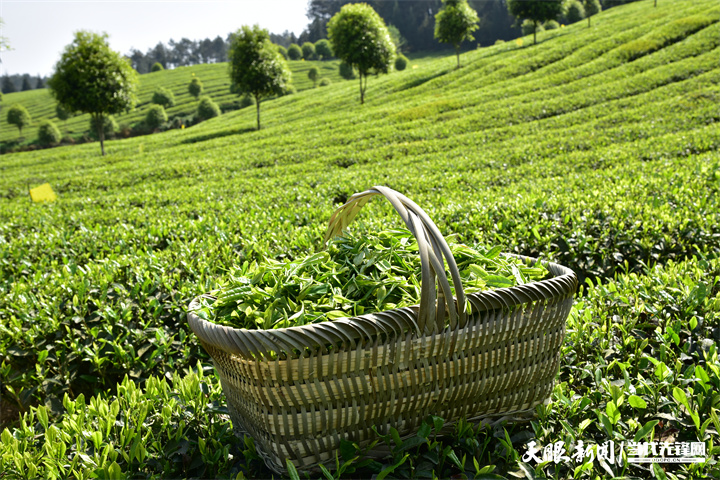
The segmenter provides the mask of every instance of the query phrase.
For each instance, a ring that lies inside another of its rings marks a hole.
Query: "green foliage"
[[[188,86],[188,91],[194,98],[198,99],[204,90],[203,82],[197,77],[193,76]]]
[[[707,463],[664,465],[667,478],[711,478],[717,469],[717,393],[720,388],[717,348],[720,235],[720,158],[717,6],[713,0],[686,2],[640,2],[606,10],[598,29],[576,28],[528,50],[512,41],[468,52],[466,68],[455,71],[439,58],[412,58],[418,68],[378,80],[378,101],[347,115],[347,97],[358,87],[338,80],[321,98],[311,93],[278,98],[262,105],[271,122],[261,132],[248,132],[240,123],[254,120],[253,108],[177,131],[117,141],[111,160],[94,163],[96,145],[83,145],[0,155],[0,376],[5,432],[0,442],[0,470],[8,478],[38,477],[79,478],[229,478],[272,478],[250,441],[236,440],[226,416],[225,401],[209,358],[187,326],[186,308],[193,297],[223,287],[233,267],[269,259],[289,261],[320,252],[320,238],[335,205],[373,184],[390,184],[424,207],[443,233],[457,235],[458,241],[502,246],[504,251],[554,260],[575,270],[584,282],[566,327],[557,386],[532,422],[480,427],[450,427],[437,435],[434,418],[397,443],[390,438],[391,455],[378,459],[362,458],[365,447],[345,444],[341,458],[327,466],[333,476],[348,478],[394,477],[483,478],[646,478],[654,472],[624,460],[606,466],[595,460],[549,463],[521,462],[531,440],[540,448],[559,441],[570,445],[636,441],[706,442]],[[227,65],[202,65],[144,76],[139,97],[147,104],[158,85],[184,92],[192,71],[222,100],[241,100],[227,91]],[[46,91],[5,94],[0,134],[13,140],[18,132],[5,121],[5,113],[14,103],[24,103],[35,121],[54,115],[54,102]],[[29,203],[27,179],[49,181],[61,199],[50,206]],[[371,233],[401,224],[393,210],[380,208],[364,218]],[[310,85],[307,62],[292,62],[299,91]],[[628,63],[621,47],[641,39],[649,46]],[[190,95],[178,95],[177,111],[190,112],[197,106]],[[88,114],[69,119],[69,129],[86,130]],[[197,359],[203,363],[204,380],[190,381]],[[141,122],[145,109],[122,116],[122,122]],[[167,382],[169,393],[147,389],[154,383]],[[27,413],[24,427],[12,410]],[[65,393],[76,410],[63,406]]]
[[[523,20],[531,20],[536,26],[536,31],[538,31],[537,26],[546,21],[556,19],[563,13],[563,5],[562,0],[508,0],[507,4],[510,14],[514,16],[518,21]],[[534,43],[536,43],[536,32],[534,32]]]
[[[152,103],[163,107],[164,108],[169,108],[175,106],[175,99],[173,93],[168,88],[161,87],[153,92],[152,99]]]
[[[278,51],[283,58],[287,60],[288,58],[288,51],[284,46],[280,45],[276,45],[276,47]]]
[[[320,39],[315,44],[315,53],[319,56],[321,60],[328,60],[334,56],[330,42],[326,39]]]
[[[387,25],[388,30],[390,34],[392,41],[396,49],[396,53],[400,54],[400,52],[404,51],[407,45],[407,41],[402,35],[397,27],[393,25]]]
[[[332,84],[332,81],[328,78],[322,78],[319,83],[319,86],[323,87],[324,86],[328,86]]]
[[[316,55],[315,48],[314,44],[310,42],[304,42],[301,48],[303,59],[308,60],[312,60],[316,59]]]
[[[56,106],[55,112],[58,119],[62,121],[66,121],[72,116],[72,112],[70,112],[60,104],[58,103]]]
[[[553,20],[550,20],[545,22],[542,26],[544,30],[552,30],[559,29],[560,25],[557,21]]]
[[[163,71],[164,69],[163,65],[161,63],[157,62],[156,62],[152,65],[151,70],[151,72],[156,72]]]
[[[466,0],[443,0],[444,6],[435,16],[435,29],[434,34],[436,39],[443,43],[448,43],[454,46],[457,58],[457,67],[460,67],[459,51],[462,42],[475,40],[472,34],[478,27],[479,19],[476,12],[468,5]]]
[[[591,24],[591,16],[598,14],[602,10],[602,6],[599,0],[583,0],[583,5],[586,16],[588,20],[588,26],[592,25]]]
[[[303,54],[302,50],[299,45],[293,43],[288,47],[287,51],[287,55],[289,60],[299,60],[302,58]]]
[[[62,138],[61,133],[57,127],[52,121],[48,120],[43,120],[40,124],[38,131],[38,140],[40,144],[45,145],[54,145],[59,143]]]
[[[395,49],[386,26],[380,16],[368,4],[346,4],[328,23],[328,36],[336,56],[358,71],[360,78],[360,104],[364,103],[365,91],[367,83],[367,75],[371,73],[387,73],[394,59]]]
[[[270,41],[268,32],[256,25],[252,27],[243,26],[234,36],[228,52],[230,80],[243,92],[250,94],[255,97],[257,109],[257,130],[261,129],[260,116],[260,98],[275,95],[282,95],[286,90],[290,82],[291,74],[287,64],[283,57],[279,54]]]
[[[527,19],[523,21],[521,26],[521,30],[524,35],[536,34],[545,30],[545,24],[537,24],[531,20]],[[545,23],[549,23],[549,21]]]
[[[401,54],[399,54],[396,59],[395,61],[395,65],[394,66],[396,71],[402,71],[406,69],[408,61],[407,57]]]
[[[568,24],[575,23],[585,18],[585,10],[583,4],[578,0],[569,0],[563,5],[564,11],[564,16]]]
[[[104,138],[112,138],[118,130],[118,125],[113,116],[99,116],[97,117],[90,117],[89,127],[90,133],[95,139]]]
[[[145,119],[145,123],[150,129],[155,130],[168,121],[168,117],[163,106],[158,104],[150,106],[147,112]]]
[[[220,109],[216,103],[209,97],[206,96],[201,98],[197,108],[197,117],[202,121],[210,119],[218,116],[221,114]]]
[[[9,124],[13,125],[18,128],[20,137],[22,134],[22,129],[25,127],[30,125],[32,120],[31,117],[24,106],[19,104],[17,104],[10,107],[7,112],[6,119]]]
[[[419,304],[420,299],[421,267],[417,244],[408,230],[392,231],[387,230],[378,234],[349,232],[328,242],[327,250],[288,263],[266,260],[257,265],[246,263],[231,274],[231,280],[216,294],[217,300],[207,303],[196,313],[218,324],[247,329],[274,329],[314,323]],[[540,265],[526,265],[522,261],[499,256],[501,248],[470,247],[450,241],[450,248],[457,263],[465,292],[469,294],[489,289],[508,287],[542,279],[549,273]]]
[[[341,77],[347,80],[350,80],[356,78],[355,69],[350,65],[343,61],[339,65],[338,69]]]
[[[87,113],[96,118],[100,125],[103,117],[129,110],[136,104],[137,74],[130,65],[128,60],[117,52],[110,50],[106,34],[101,35],[85,31],[75,32],[75,37],[72,43],[66,47],[55,67],[55,71],[49,80],[48,85],[57,102],[70,111]],[[101,152],[105,155],[102,130],[100,131]]]
[[[319,71],[317,67],[312,67],[308,72],[308,77],[313,83],[315,87],[319,78]]]

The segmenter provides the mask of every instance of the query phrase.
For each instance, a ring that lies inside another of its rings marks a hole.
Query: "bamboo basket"
[[[354,195],[332,215],[325,238],[340,234],[372,196],[385,195],[418,241],[422,272],[420,305],[320,323],[274,330],[245,330],[217,325],[195,316],[199,298],[189,304],[188,323],[212,358],[221,379],[235,433],[250,435],[267,466],[275,472],[284,473],[288,458],[298,469],[309,469],[333,461],[343,438],[365,445],[376,437],[373,426],[385,434],[392,425],[404,436],[414,434],[430,413],[442,417],[450,424],[463,417],[477,422],[526,415],[550,396],[559,366],[559,355],[578,278],[570,269],[553,263],[545,263],[552,277],[543,281],[465,296],[456,263],[444,238],[424,211],[408,198],[386,187],[376,187]],[[450,282],[454,285],[457,299],[453,299]],[[470,304],[471,315],[465,311],[466,301]]]

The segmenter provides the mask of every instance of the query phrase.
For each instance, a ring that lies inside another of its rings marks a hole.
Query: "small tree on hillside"
[[[515,17],[519,21],[527,18],[535,24],[534,35],[534,43],[536,43],[536,33],[538,30],[538,26],[548,20],[555,19],[562,14],[562,0],[507,0],[509,13]]]
[[[398,71],[404,71],[407,66],[408,60],[404,55],[400,54],[399,54],[395,61],[395,70]]]
[[[188,86],[188,92],[197,99],[202,93],[204,89],[203,85],[199,78],[193,76],[191,81]]]
[[[274,47],[270,40],[268,31],[256,25],[252,27],[244,26],[235,34],[229,50],[229,70],[231,81],[236,84],[240,91],[251,94],[255,98],[257,115],[257,129],[261,129],[260,112],[261,97],[284,94],[290,82],[291,74],[286,62]]]
[[[219,116],[221,112],[217,104],[209,97],[205,96],[200,101],[198,105],[197,112],[198,118],[203,121]]]
[[[169,90],[163,87],[159,87],[153,94],[152,99],[152,103],[162,106],[164,108],[169,108],[175,105],[175,101],[173,93]]]
[[[310,42],[306,42],[301,46],[303,58],[306,60],[313,60],[315,57],[315,45]]]
[[[351,80],[356,77],[354,69],[352,66],[343,61],[339,65],[339,75],[343,78],[347,80]]]
[[[315,44],[315,51],[316,55],[320,57],[323,60],[327,60],[333,57],[332,47],[327,39],[320,39]]]
[[[146,125],[152,130],[154,130],[158,128],[168,120],[165,110],[162,105],[159,104],[150,106],[146,114],[145,121]]]
[[[29,74],[24,74],[22,80],[21,91],[28,91],[33,89],[33,88],[30,82],[30,78]]]
[[[151,72],[156,72],[165,70],[162,64],[158,62],[156,62],[152,65],[151,70]]]
[[[286,48],[284,46],[280,45],[276,45],[276,47],[278,51],[283,57],[283,58],[287,60],[288,58],[288,52]]]
[[[7,122],[12,125],[15,125],[19,130],[19,137],[23,136],[22,135],[22,129],[27,126],[31,124],[31,117],[23,105],[15,104],[8,109],[7,116]]]
[[[287,51],[288,59],[293,60],[298,60],[302,58],[302,51],[299,45],[293,43],[288,47]]]
[[[603,9],[599,0],[583,0],[583,4],[588,22],[588,27],[592,26],[591,25],[591,16],[595,15]]]
[[[582,3],[577,0],[569,0],[564,6],[565,13],[564,14],[568,24],[575,23],[585,18],[585,10]]]
[[[340,11],[332,17],[327,26],[329,39],[336,56],[358,71],[360,84],[360,103],[364,105],[364,98],[367,85],[367,76],[371,73],[387,73],[394,60],[395,54],[395,46],[392,41],[388,30],[382,18],[367,4],[347,4],[342,7]]]
[[[65,108],[59,103],[57,104],[56,105],[56,115],[58,119],[64,122],[65,126],[66,129],[67,127],[67,120],[74,115],[69,111]]]
[[[48,146],[57,144],[61,141],[62,136],[59,130],[52,121],[48,120],[43,120],[40,125],[38,129],[38,140],[40,144]]]
[[[435,16],[436,23],[434,35],[440,42],[452,44],[455,48],[457,60],[457,68],[460,68],[460,62],[459,55],[462,42],[475,40],[471,32],[477,30],[479,19],[476,11],[469,6],[466,0],[443,0],[444,6]]]
[[[117,52],[111,50],[108,44],[106,34],[99,35],[91,32],[76,32],[74,42],[67,46],[56,66],[54,74],[47,83],[57,101],[70,111],[89,113],[97,129],[102,155],[104,155],[104,119],[111,115],[132,109],[136,102],[136,93],[138,78],[127,59]]]
[[[314,87],[318,86],[317,85],[317,82],[319,78],[319,71],[317,67],[312,67],[308,72],[308,77],[313,83]]]

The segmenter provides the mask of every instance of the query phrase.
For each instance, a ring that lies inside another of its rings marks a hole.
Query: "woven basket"
[[[235,433],[251,435],[266,465],[278,474],[285,471],[287,458],[302,470],[335,460],[342,438],[365,445],[376,437],[372,426],[385,433],[392,425],[403,435],[413,434],[430,413],[451,423],[463,417],[477,421],[527,414],[550,396],[559,364],[559,354],[577,280],[572,270],[552,263],[545,263],[552,277],[543,281],[464,296],[458,269],[446,241],[424,211],[408,198],[384,186],[354,195],[332,215],[325,239],[341,233],[372,195],[385,195],[418,241],[422,270],[420,305],[315,324],[272,330],[250,330],[229,328],[205,321],[192,312],[198,308],[199,298],[190,303],[188,323],[212,358],[220,377]],[[450,281],[454,284],[457,300],[452,300]],[[471,304],[471,315],[465,313],[466,300]],[[449,266],[450,278],[446,276],[444,262]]]

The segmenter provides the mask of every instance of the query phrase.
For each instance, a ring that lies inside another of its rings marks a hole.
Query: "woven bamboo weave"
[[[365,445],[376,437],[372,427],[386,433],[392,425],[403,435],[413,434],[431,413],[451,423],[463,417],[478,421],[520,415],[531,411],[550,396],[559,365],[559,355],[565,332],[565,324],[578,282],[572,270],[552,263],[545,263],[552,277],[543,281],[464,296],[458,270],[447,243],[423,210],[404,196],[386,187],[377,187],[352,196],[331,218],[326,239],[342,232],[372,195],[383,195],[390,201],[418,242],[422,268],[420,305],[316,324],[273,330],[250,330],[229,328],[205,321],[192,312],[198,308],[199,298],[190,303],[188,323],[212,358],[220,377],[235,432],[253,437],[260,455],[273,471],[284,472],[288,458],[301,470],[334,460],[342,438]],[[466,301],[470,306],[470,315],[465,309]],[[519,257],[530,263],[535,259]],[[455,287],[455,299],[449,283]]]

